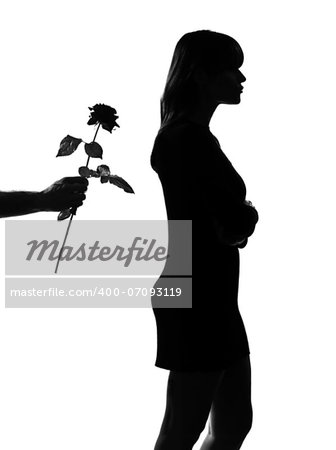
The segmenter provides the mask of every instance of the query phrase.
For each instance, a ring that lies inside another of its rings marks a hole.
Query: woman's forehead
[[[242,50],[240,46],[236,41],[232,40],[229,44],[227,41],[224,45],[217,49],[217,60],[219,64],[222,68],[233,69],[237,69],[242,66],[244,59],[244,55]]]
[[[244,59],[244,55],[242,50],[240,46],[236,41],[232,47],[232,55],[233,63],[235,63],[236,67],[239,68],[243,63]]]

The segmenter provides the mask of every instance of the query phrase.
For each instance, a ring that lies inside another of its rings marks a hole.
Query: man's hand
[[[84,200],[86,197],[84,193],[87,189],[88,183],[88,179],[78,176],[76,177],[67,177],[60,179],[44,190],[40,194],[41,199],[40,206],[40,211],[61,211],[73,207],[78,207],[82,205]]]

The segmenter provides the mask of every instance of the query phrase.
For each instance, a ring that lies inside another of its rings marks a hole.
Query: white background
[[[120,129],[111,134],[100,130],[98,140],[104,148],[104,162],[133,186],[135,195],[91,181],[86,201],[77,219],[161,219],[166,217],[161,185],[148,160],[159,124],[159,103],[175,44],[185,32],[206,28],[234,36],[246,53],[242,70],[247,79],[240,106],[220,106],[209,127],[220,141],[223,150],[246,183],[247,197],[257,208],[261,219],[247,247],[241,250],[240,306],[251,348],[254,425],[243,446],[246,450],[335,448],[334,422],[335,408],[335,289],[333,280],[335,265],[334,163],[335,141],[335,27],[332,1],[188,1],[19,1],[6,2],[1,14],[1,190],[42,190],[58,178],[77,174],[77,168],[87,162],[83,148],[67,158],[55,158],[61,139],[68,134],[91,141],[95,129],[86,125],[90,107],[100,101],[118,109]],[[168,371],[155,368],[156,328],[151,309],[5,309],[3,297],[1,312],[1,446],[4,450],[153,449],[163,417]],[[40,213],[23,219],[56,219],[57,213]],[[4,250],[4,220],[1,221],[1,245]],[[5,273],[2,260],[2,293]]]

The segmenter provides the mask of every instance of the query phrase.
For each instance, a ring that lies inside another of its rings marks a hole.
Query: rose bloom
[[[120,127],[116,122],[119,116],[116,115],[116,110],[108,105],[102,104],[97,104],[94,106],[88,108],[91,110],[89,122],[88,120],[87,124],[90,125],[101,124],[103,128],[111,133],[114,127]]]

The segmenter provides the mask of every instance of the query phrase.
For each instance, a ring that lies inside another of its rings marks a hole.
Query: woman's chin
[[[239,104],[241,102],[241,98],[239,93],[238,95],[229,99],[224,100],[221,102],[219,103],[224,104]]]
[[[235,104],[239,104],[241,101],[241,93],[239,93],[236,98]]]

